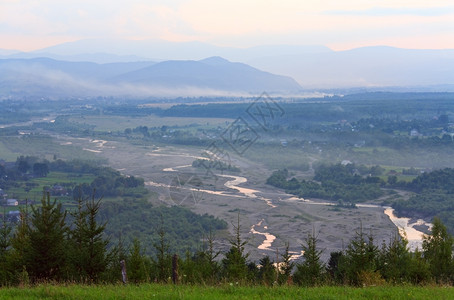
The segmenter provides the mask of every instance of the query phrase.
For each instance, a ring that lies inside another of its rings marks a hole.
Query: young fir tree
[[[218,281],[220,268],[219,264],[215,259],[220,255],[220,251],[216,251],[214,248],[214,236],[211,229],[203,244],[203,249],[199,251],[191,258],[191,262],[187,263],[188,257],[184,263],[187,269],[191,267],[191,263],[193,264],[192,270],[195,274],[192,275],[193,281],[201,283],[214,283]],[[187,273],[185,270],[183,274]]]
[[[292,257],[289,251],[289,244],[287,241],[285,245],[285,250],[283,254],[281,256],[282,260],[283,261],[278,264],[278,283],[281,284],[286,284],[288,281],[291,275],[291,273],[295,265],[295,264],[292,260],[291,261]]]
[[[9,255],[10,259],[11,267],[15,272],[16,277],[19,278],[19,283],[22,284],[28,283],[29,279],[27,269],[27,260],[29,255],[30,249],[30,236],[29,217],[28,202],[27,200],[24,208],[20,208],[20,219],[18,224],[15,229],[11,240],[11,244],[12,248]],[[21,277],[19,273],[23,273]]]
[[[401,237],[397,231],[388,244],[384,244],[381,251],[379,260],[380,264],[379,269],[381,274],[383,278],[389,282],[396,283],[403,283],[409,281],[410,277],[409,271],[410,271],[411,256],[407,248],[408,242],[405,237]]]
[[[128,253],[125,249],[121,231],[120,231],[118,235],[118,242],[115,246],[110,249],[109,254],[109,263],[107,267],[106,271],[102,279],[109,282],[116,283],[123,281],[122,274],[122,270],[121,261],[127,261],[128,257]]]
[[[4,213],[1,227],[0,228],[0,286],[6,285],[11,282],[12,276],[9,263],[9,256],[11,245],[11,235],[12,227],[7,223],[5,213]]]
[[[0,227],[0,258],[4,258],[7,254],[10,249],[11,243],[11,239],[10,235],[12,230],[11,226],[7,223],[5,215],[4,216],[2,221],[2,225]]]
[[[447,282],[453,274],[452,267],[453,269],[453,262],[452,253],[454,240],[452,236],[447,232],[447,228],[444,226],[439,218],[433,218],[432,235],[424,235],[423,245],[424,257],[429,264],[432,275],[437,282]]]
[[[143,251],[140,241],[136,238],[135,238],[129,252],[129,256],[127,260],[127,276],[129,281],[136,284],[145,282],[149,281],[149,269],[150,265],[149,261],[146,256],[142,253]]]
[[[425,259],[422,252],[417,248],[414,253],[410,253],[409,274],[409,278],[411,283],[415,284],[419,284],[429,282],[431,278],[431,274],[428,262]]]
[[[377,269],[378,247],[373,244],[373,235],[367,235],[363,232],[361,227],[359,232],[357,232],[355,237],[347,247],[341,268],[345,271],[346,278],[350,284],[357,285],[362,284],[363,276],[373,276]]]
[[[66,214],[62,209],[61,203],[57,204],[55,200],[51,202],[49,193],[43,195],[41,202],[41,206],[32,206],[32,212],[30,220],[29,239],[29,253],[26,254],[27,258],[27,271],[33,281],[46,280],[62,280],[64,275],[63,272],[66,266],[67,260],[67,238],[68,228],[65,222]]]
[[[343,268],[342,268],[345,257],[344,253],[341,251],[335,251],[330,253],[330,257],[327,264],[326,269],[327,272],[330,278],[334,283],[341,284],[344,282],[344,276],[345,276]]]
[[[194,256],[188,249],[185,254],[185,259],[179,258],[178,263],[179,268],[178,273],[182,283],[188,284],[200,283],[204,281],[202,281],[203,275],[203,270],[204,266],[203,265],[204,261],[198,257],[201,252],[197,252]]]
[[[220,267],[216,259],[220,254],[222,252],[218,251],[214,251],[214,236],[211,229],[210,230],[209,234],[207,237],[207,246],[208,246],[205,252],[204,259],[206,263],[207,267],[207,272],[209,277],[204,277],[214,282],[214,281],[218,275]]]
[[[92,282],[97,282],[99,278],[106,270],[111,258],[107,250],[108,240],[103,237],[106,224],[99,224],[96,219],[100,208],[101,199],[95,201],[94,192],[90,200],[83,200],[80,196],[78,199],[78,210],[73,214],[74,220],[74,227],[71,231],[71,238],[72,252],[70,256],[74,271],[75,269],[74,279]]]
[[[166,240],[166,234],[164,228],[164,222],[162,214],[161,217],[161,224],[159,230],[158,228],[159,241],[153,244],[156,251],[156,259],[152,259],[152,268],[154,275],[155,280],[163,282],[167,282],[171,276],[172,257],[169,253],[169,245]]]
[[[261,283],[267,286],[269,286],[273,284],[274,281],[275,283],[276,277],[276,269],[273,264],[273,262],[268,255],[259,260],[259,263],[260,267],[258,271],[258,278],[260,282]]]
[[[238,213],[238,217],[237,226],[233,225],[235,232],[235,238],[230,241],[231,247],[229,251],[225,254],[225,258],[222,260],[223,270],[224,275],[227,279],[232,280],[245,280],[248,275],[248,269],[247,258],[249,255],[248,253],[244,253],[244,247],[247,243],[246,241],[242,241],[240,231],[240,219]]]
[[[294,280],[296,283],[308,286],[314,286],[318,284],[322,283],[324,274],[325,267],[320,258],[323,251],[321,250],[317,250],[317,237],[313,233],[307,235],[309,236],[305,239],[305,243],[302,246],[304,252],[303,256],[304,260],[302,263],[297,265],[297,269],[294,275]]]

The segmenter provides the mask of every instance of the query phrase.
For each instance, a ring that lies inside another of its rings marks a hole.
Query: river
[[[357,204],[356,206],[360,208],[383,209],[384,214],[388,216],[395,226],[399,229],[399,233],[407,238],[410,251],[416,250],[417,248],[422,249],[423,233],[415,228],[416,225],[424,225],[431,228],[431,224],[421,220],[411,223],[409,218],[400,218],[394,215],[394,208],[381,206],[370,204]],[[277,207],[272,200],[258,195],[261,191],[254,189],[239,186],[248,182],[247,178],[241,176],[231,175],[216,175],[225,178],[233,178],[224,183],[224,186],[237,191],[237,193],[230,193],[226,191],[216,191],[186,187],[185,188],[193,192],[195,191],[218,195],[219,196],[238,197],[238,193],[243,195],[248,198],[258,199],[266,202],[270,209]],[[259,222],[251,227],[250,232],[255,235],[263,236],[265,239],[257,248],[261,250],[272,251],[272,245],[277,237],[269,232],[269,228],[262,225],[265,220],[261,219]],[[330,202],[314,201],[306,199],[301,199],[289,194],[287,198],[283,199],[279,198],[278,201],[289,201],[315,205],[333,206],[337,204]],[[166,168],[162,171],[171,172],[176,172],[178,169],[190,167],[190,165],[184,165],[171,168]],[[171,185],[156,183],[148,180],[147,185],[171,188]],[[292,255],[294,259],[300,257],[302,253]]]

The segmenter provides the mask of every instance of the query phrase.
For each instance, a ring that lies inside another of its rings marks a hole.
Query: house
[[[355,149],[356,148],[360,148],[365,146],[366,142],[363,140],[359,142],[354,144]]]
[[[341,163],[341,165],[345,166],[353,163],[349,160],[343,160]]]
[[[8,213],[8,217],[7,217],[10,222],[16,222],[20,221],[20,211],[11,211]]]
[[[7,199],[6,204],[8,206],[18,206],[18,204],[19,204],[17,199]]]
[[[67,195],[67,191],[63,186],[59,185],[54,185],[51,189],[50,191],[51,195],[56,196],[62,196]]]
[[[414,129],[413,128],[410,132],[410,136],[412,137],[416,137],[421,136],[423,135],[419,133],[418,130]]]

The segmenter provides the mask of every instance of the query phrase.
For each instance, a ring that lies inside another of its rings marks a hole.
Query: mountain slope
[[[290,77],[276,75],[258,70],[242,63],[233,63],[219,57],[213,57],[198,61],[166,61],[135,71],[121,75],[114,79],[118,82],[123,82],[144,84],[152,86],[188,86],[202,88],[206,88],[229,91],[264,92],[262,91],[275,92],[284,92],[297,91],[301,89],[300,85]]]
[[[21,97],[26,96],[58,98],[64,97],[111,96],[132,97],[155,96],[194,96],[190,91],[203,95],[215,92],[220,95],[233,92],[247,93],[272,92],[293,92],[302,89],[292,78],[264,72],[241,63],[232,63],[219,57],[214,57],[199,61],[167,61],[159,63],[145,62],[97,64],[88,62],[71,62],[55,60],[47,58],[21,59],[0,59],[0,97]]]
[[[143,62],[121,63],[98,64],[90,62],[73,62],[63,61],[46,58],[35,58],[31,59],[8,59],[0,60],[0,76],[6,72],[19,72],[31,74],[35,72],[47,72],[45,71],[61,72],[66,74],[75,78],[83,78],[95,80],[102,80],[114,76],[129,72],[152,65],[155,62]]]

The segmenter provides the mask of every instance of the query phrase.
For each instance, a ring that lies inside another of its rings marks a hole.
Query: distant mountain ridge
[[[257,58],[246,61],[249,65],[274,73],[285,74],[292,77],[307,88],[319,89],[323,88],[380,87],[411,87],[448,86],[454,84],[454,49],[436,50],[405,49],[382,46],[366,47],[343,51],[337,51],[320,53],[274,56]]]
[[[454,49],[436,50],[406,49],[384,46],[365,47],[342,51],[334,51],[325,46],[313,45],[267,45],[245,48],[222,47],[200,42],[173,42],[158,40],[130,40],[88,39],[65,43],[26,53],[18,53],[12,50],[0,50],[0,58],[34,58],[42,56],[59,60],[84,62],[88,61],[100,63],[153,61],[158,63],[169,61],[196,61],[201,63],[205,57],[219,56],[230,61],[241,62],[262,71],[291,77],[307,90],[347,90],[359,88],[393,90],[401,88],[409,90],[453,91],[454,79]],[[143,79],[141,79],[138,73],[134,74],[136,81],[151,83]],[[196,78],[184,78],[185,82],[192,83]],[[149,75],[153,77],[153,70],[149,69]],[[218,82],[215,86],[226,87]],[[190,68],[189,63],[184,68]],[[206,70],[206,66],[199,66]],[[222,79],[218,73],[217,78]]]
[[[129,40],[107,39],[85,39],[72,42],[68,42],[45,48],[29,52],[24,52],[5,50],[4,54],[0,48],[0,58],[27,58],[46,57],[59,60],[76,61],[88,61],[100,63],[137,61],[150,60],[155,61],[178,60],[200,60],[207,57],[218,56],[223,57],[231,61],[238,61],[245,62],[251,59],[276,55],[278,53],[285,55],[292,55],[306,53],[314,53],[333,52],[328,47],[317,45],[265,45],[246,48],[223,47],[201,42],[174,42],[159,40]]]
[[[241,63],[233,63],[220,57],[213,57],[197,61],[166,61],[158,63],[148,61],[140,62],[100,64],[89,62],[72,62],[62,61],[46,58],[22,59],[0,59],[0,97],[14,97],[27,96],[59,98],[64,97],[111,96],[133,97],[156,96],[183,96],[216,94],[221,95],[232,93],[241,94],[249,93],[256,94],[264,91],[284,93],[295,92],[303,89],[296,81],[289,77],[276,75],[262,71]]]
[[[274,92],[293,92],[303,89],[296,81],[289,77],[276,75],[256,69],[242,63],[232,63],[220,57],[213,57],[197,61],[167,61],[155,64],[148,67],[121,75],[115,78],[116,82],[123,82],[145,84],[153,86],[188,86],[211,89],[237,92],[242,91],[257,93],[265,91]]]

